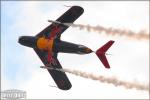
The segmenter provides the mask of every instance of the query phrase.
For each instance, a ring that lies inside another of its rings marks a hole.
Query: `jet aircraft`
[[[84,10],[82,7],[78,6],[73,6],[68,10],[61,16],[55,21],[48,20],[53,23],[52,24],[48,26],[43,30],[40,32],[35,36],[20,36],[18,42],[23,45],[29,47],[33,48],[43,63],[45,67],[48,71],[54,80],[58,88],[64,90],[69,90],[72,86],[65,72],[61,71],[55,70],[55,68],[60,69],[62,69],[62,67],[57,58],[58,53],[67,53],[84,54],[88,54],[94,52],[89,48],[83,45],[77,44],[72,43],[61,40],[61,34],[70,26],[68,26],[62,23],[73,23],[76,19],[80,17],[84,11]],[[96,51],[95,52],[98,57],[106,68],[110,68],[109,64],[105,55],[110,46],[115,42],[111,40],[108,42]]]

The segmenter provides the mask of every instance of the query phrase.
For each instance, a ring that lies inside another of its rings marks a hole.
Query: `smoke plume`
[[[93,80],[97,80],[104,83],[112,84],[116,86],[123,86],[128,89],[130,89],[134,88],[138,90],[144,90],[149,92],[149,85],[145,85],[137,83],[138,82],[135,83],[123,81],[118,79],[114,77],[108,77],[95,75],[91,73],[84,72],[77,70],[63,69],[56,69],[56,70],[64,72],[67,72],[75,75],[80,76],[84,78],[92,79]]]
[[[102,26],[96,25],[98,26],[94,26],[86,25],[78,24],[64,23],[64,25],[70,26],[75,28],[79,28],[80,30],[84,30],[85,29],[89,32],[93,32],[91,31],[100,33],[104,32],[105,34],[115,36],[116,35],[121,36],[125,36],[129,38],[138,39],[142,39],[149,40],[150,36],[149,38],[149,33],[144,30],[142,30],[138,32],[134,32],[130,30],[123,29],[111,28],[113,27],[107,28]]]

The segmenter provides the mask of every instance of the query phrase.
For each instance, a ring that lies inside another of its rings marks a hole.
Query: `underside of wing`
[[[52,68],[56,69],[54,68],[62,69],[62,68],[57,58],[57,52],[58,51],[54,50],[53,45],[54,42],[53,41],[59,40],[61,35],[69,26],[68,26],[61,24],[55,23],[53,23],[47,27],[42,31],[38,34],[37,33],[36,37],[38,40],[37,44],[37,48],[34,48],[35,51],[43,63],[46,67],[49,67],[49,64]],[[59,88],[63,90],[67,90],[71,88],[72,85],[71,84],[68,78],[65,73],[57,70],[53,70],[47,69],[50,74],[54,80],[58,87]],[[57,21],[61,23],[72,23],[83,13],[84,9],[78,6],[72,6],[72,7],[56,20]],[[48,45],[48,46],[46,45],[47,43]],[[46,49],[47,51],[44,50]],[[47,49],[48,48],[50,49]]]
[[[65,72],[54,70],[47,69],[50,74],[54,80],[57,85],[59,89],[66,90],[70,89],[72,86],[66,74],[65,73]],[[57,58],[57,54],[53,54],[53,60],[55,60],[55,64],[51,64],[51,66],[47,66],[49,65],[49,62],[47,60],[48,53],[40,50],[38,49],[34,49],[37,54],[45,66],[50,67],[56,69],[54,68],[62,69],[62,67]]]
[[[44,36],[48,38],[52,37],[55,38],[60,38],[61,34],[70,26],[66,26],[61,24],[55,23],[53,23],[47,27],[38,34],[37,33],[36,37],[40,37]],[[83,8],[82,8],[78,6],[73,6],[61,16],[55,21],[58,21],[62,23],[72,23],[78,18],[79,18],[84,11]]]

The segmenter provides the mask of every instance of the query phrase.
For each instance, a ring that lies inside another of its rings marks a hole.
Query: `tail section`
[[[106,51],[111,47],[111,45],[115,42],[111,40],[108,42],[96,51],[96,54],[101,61],[105,67],[106,68],[110,68],[110,66],[105,55]]]

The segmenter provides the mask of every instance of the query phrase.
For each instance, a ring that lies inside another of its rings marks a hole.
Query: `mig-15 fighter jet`
[[[40,32],[35,36],[20,36],[18,42],[23,45],[29,47],[33,48],[43,63],[45,67],[42,68],[46,68],[54,80],[57,85],[58,88],[64,90],[69,90],[72,86],[65,72],[54,70],[55,68],[60,69],[62,69],[62,67],[57,58],[58,53],[67,53],[84,54],[88,54],[94,52],[89,48],[85,46],[77,44],[67,42],[60,39],[61,35],[69,26],[68,26],[63,23],[73,23],[76,19],[80,17],[84,11],[85,10],[81,7],[77,6],[73,6],[55,21],[48,20],[53,23],[52,24],[48,26],[43,30]],[[110,40],[103,46],[96,51],[95,52],[98,57],[106,68],[110,68],[109,64],[105,55],[110,46],[115,42],[111,40]]]

